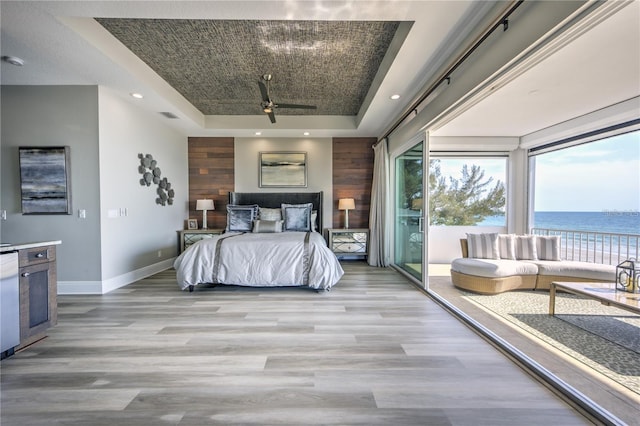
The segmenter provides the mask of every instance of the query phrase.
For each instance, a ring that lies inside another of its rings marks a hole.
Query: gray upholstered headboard
[[[270,208],[280,208],[282,203],[294,204],[313,203],[313,210],[317,210],[317,218],[316,229],[321,233],[323,229],[322,224],[323,211],[322,213],[323,197],[323,191],[319,192],[264,192],[256,193],[234,192],[229,192],[229,204],[239,205],[256,204],[261,207]]]

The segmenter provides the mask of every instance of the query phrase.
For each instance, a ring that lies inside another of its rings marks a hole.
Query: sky
[[[640,211],[640,130],[611,138],[536,156],[535,211]]]
[[[599,141],[584,144],[536,156],[535,211],[605,211],[640,212],[640,130]],[[506,159],[446,159],[441,162],[442,174],[460,178],[462,165],[466,163],[480,165],[485,171],[485,176],[491,176],[496,180],[506,181]]]

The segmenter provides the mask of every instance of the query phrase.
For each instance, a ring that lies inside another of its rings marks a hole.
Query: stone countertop
[[[55,241],[34,242],[26,243],[14,243],[4,244],[0,246],[0,253],[15,251],[25,249],[41,247],[52,245],[59,245],[62,243],[59,239]]]

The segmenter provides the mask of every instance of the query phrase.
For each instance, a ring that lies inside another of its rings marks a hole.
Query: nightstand
[[[369,229],[328,229],[328,246],[339,259],[356,258],[366,258],[368,254],[368,245]]]
[[[225,229],[193,229],[191,230],[182,230],[178,231],[179,235],[179,253],[182,253],[186,248],[200,240],[213,237],[215,235],[219,235],[223,233]]]

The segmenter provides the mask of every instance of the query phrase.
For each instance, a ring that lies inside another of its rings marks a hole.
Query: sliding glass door
[[[395,158],[395,215],[394,261],[395,265],[422,282],[423,274],[423,256],[424,223],[423,219],[424,205],[423,187],[424,161],[423,156],[424,142],[420,142]]]

